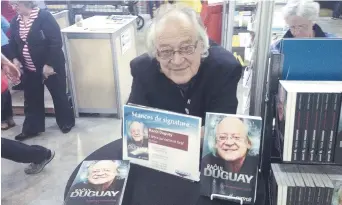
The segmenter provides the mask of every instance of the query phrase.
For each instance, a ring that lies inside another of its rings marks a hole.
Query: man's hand
[[[43,73],[44,79],[46,79],[50,76],[56,74],[56,71],[55,73],[53,68],[54,67],[52,67],[48,65],[44,65],[43,69]]]
[[[3,70],[8,78],[8,79],[14,83],[20,81],[21,71],[20,73],[19,69],[2,54],[1,55],[1,66]]]

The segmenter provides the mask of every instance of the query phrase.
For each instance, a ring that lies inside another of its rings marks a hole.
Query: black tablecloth
[[[168,174],[144,167],[133,164],[131,164],[128,180],[124,195],[123,205],[237,205],[237,203],[219,200],[211,201],[209,197],[200,196],[199,191],[200,186],[198,182],[193,182]],[[119,139],[104,146],[91,154],[85,160],[122,160],[122,140]],[[263,181],[259,176],[258,184],[256,205],[265,205],[266,192],[264,179]],[[72,183],[75,178],[80,166],[79,164],[72,174],[69,179],[65,189],[64,198],[65,198]]]

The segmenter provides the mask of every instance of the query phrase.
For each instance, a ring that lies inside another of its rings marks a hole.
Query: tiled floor
[[[99,117],[83,117],[77,119],[76,126],[69,134],[62,134],[59,130],[55,122],[54,118],[46,118],[46,132],[39,137],[24,142],[31,145],[35,144],[45,146],[56,151],[55,159],[49,164],[43,172],[35,176],[26,176],[23,171],[25,165],[16,163],[3,159],[1,161],[2,168],[1,173],[1,205],[61,205],[63,202],[63,197],[64,189],[70,175],[78,164],[87,156],[95,150],[110,142],[119,138],[121,129],[119,120],[111,118]],[[327,32],[335,32],[342,36],[342,20],[333,21],[328,19],[323,19],[319,23]],[[16,134],[20,133],[23,117],[15,117],[15,120],[18,125],[10,130],[2,132],[2,137],[13,139]],[[240,82],[238,90],[238,95],[240,103],[238,109],[240,114],[242,109],[241,103],[244,93]],[[139,35],[138,38],[143,44],[143,35]],[[143,47],[137,53],[144,53]]]

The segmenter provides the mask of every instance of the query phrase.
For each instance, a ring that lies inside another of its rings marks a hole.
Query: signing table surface
[[[237,205],[238,203],[217,200],[211,201],[208,197],[200,196],[200,184],[197,182],[193,182],[171,175],[151,169],[132,164],[131,165],[128,180],[124,194],[123,205]],[[122,140],[120,139],[106,145],[89,155],[85,160],[122,160]],[[258,180],[258,189],[256,205],[265,205],[265,184],[263,180]],[[79,169],[80,164],[74,171],[70,177],[66,186],[64,197],[64,199]]]

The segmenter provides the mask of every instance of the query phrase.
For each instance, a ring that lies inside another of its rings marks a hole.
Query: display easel
[[[240,197],[235,197],[224,195],[216,194],[212,194],[210,198],[212,200],[215,198],[219,199],[228,200],[235,201],[239,201],[240,205],[243,205],[243,199]]]

